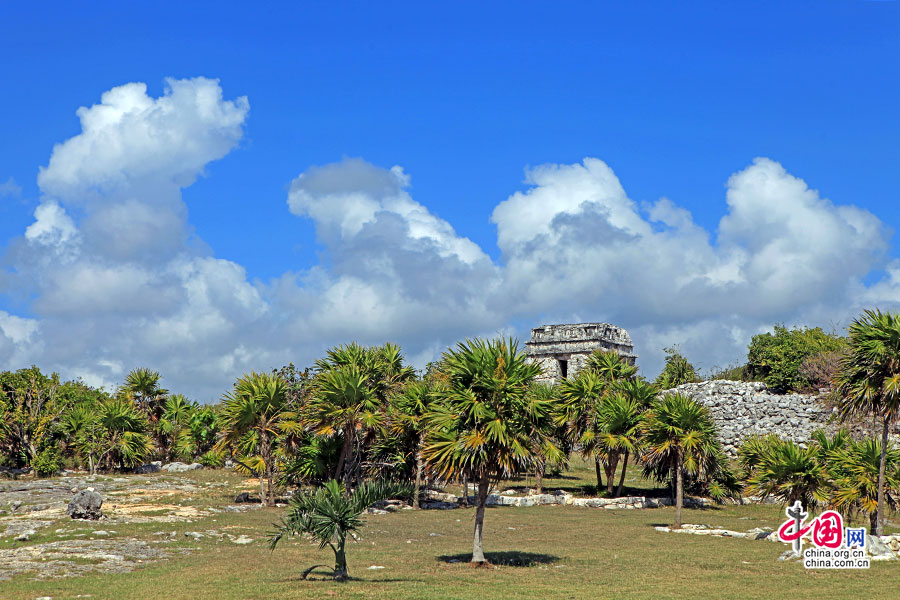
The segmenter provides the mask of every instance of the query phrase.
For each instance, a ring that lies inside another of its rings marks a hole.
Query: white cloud
[[[16,197],[21,194],[22,188],[18,184],[13,177],[9,177],[6,181],[0,184],[0,198],[7,197]]]
[[[65,244],[74,238],[76,234],[76,229],[74,223],[61,206],[53,200],[40,203],[34,212],[35,222],[28,226],[25,232],[25,237],[28,241],[47,246],[57,246]]]
[[[655,375],[662,363],[662,347],[677,344],[703,368],[722,367],[742,357],[750,337],[777,322],[820,324],[845,321],[864,304],[900,305],[900,265],[890,264],[885,279],[867,287],[862,280],[883,262],[889,236],[878,218],[861,208],[830,202],[771,159],[758,159],[728,180],[719,228],[710,232],[695,223],[690,212],[665,198],[643,206],[633,202],[612,170],[603,161],[588,157],[581,164],[540,166],[527,172],[528,188],[499,203],[491,215],[503,261],[497,261],[410,195],[410,178],[399,165],[385,169],[356,158],[305,170],[290,186],[287,201],[291,213],[312,220],[324,261],[309,270],[288,272],[268,283],[251,282],[243,268],[188,243],[190,228],[180,190],[239,143],[248,110],[247,99],[225,100],[216,80],[170,80],[163,97],[150,98],[143,83],[123,85],[103,94],[100,104],[78,110],[82,132],[58,145],[37,179],[44,195],[24,236],[10,244],[4,286],[32,299],[30,319],[0,312],[0,369],[34,364],[99,385],[114,386],[132,367],[147,365],[163,372],[166,386],[205,400],[217,398],[241,372],[276,367],[289,361],[305,365],[331,345],[356,340],[364,343],[399,342],[420,367],[462,337],[506,333],[547,322],[607,320],[630,329],[646,375]]]
[[[240,139],[249,104],[245,97],[225,102],[217,80],[198,78],[183,80],[166,79],[167,87],[163,96],[155,99],[148,96],[144,83],[132,83],[116,87],[102,95],[100,104],[78,109],[77,114],[81,122],[82,133],[54,147],[49,165],[40,169],[38,184],[46,195],[89,202],[92,194],[108,193],[122,187],[132,186],[146,179],[158,184],[168,183],[183,187],[191,184],[206,164],[227,154]]]

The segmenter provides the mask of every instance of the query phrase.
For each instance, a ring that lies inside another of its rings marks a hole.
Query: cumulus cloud
[[[298,218],[312,220],[322,262],[310,269],[289,271],[266,283],[252,281],[241,265],[214,256],[211,250],[193,240],[181,190],[240,143],[249,108],[246,98],[225,99],[217,80],[168,80],[164,95],[154,99],[140,82],[119,86],[103,94],[98,104],[77,110],[82,132],[57,145],[37,178],[42,194],[31,225],[9,245],[2,285],[30,308],[27,318],[0,311],[0,368],[17,368],[34,363],[95,385],[115,386],[133,366],[149,365],[165,374],[167,386],[206,401],[218,397],[242,371],[274,368],[289,361],[306,365],[329,346],[354,340],[364,343],[399,342],[419,367],[462,337],[512,332],[526,338],[529,326],[552,322],[609,321],[630,329],[646,375],[655,375],[662,363],[662,348],[676,343],[702,367],[724,366],[742,357],[750,337],[776,323],[842,324],[864,304],[900,305],[900,263],[883,264],[890,238],[882,222],[866,210],[830,201],[771,159],[759,158],[728,179],[718,227],[712,232],[696,224],[690,212],[667,198],[639,206],[608,165],[593,157],[571,165],[543,165],[526,172],[527,188],[498,203],[489,219],[497,226],[498,262],[411,195],[411,177],[399,166],[384,168],[357,158],[305,169],[290,185],[286,209]],[[883,280],[868,286],[863,280],[877,267],[887,272]]]

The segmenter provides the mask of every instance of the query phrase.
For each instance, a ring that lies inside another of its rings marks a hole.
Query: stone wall
[[[816,428],[823,428],[830,431],[836,428],[828,422],[833,413],[824,406],[819,396],[800,394],[777,394],[769,392],[764,383],[714,380],[699,383],[685,384],[665,393],[678,392],[693,398],[709,408],[719,431],[720,439],[727,453],[732,457],[743,440],[749,436],[773,433],[784,439],[805,443]]]

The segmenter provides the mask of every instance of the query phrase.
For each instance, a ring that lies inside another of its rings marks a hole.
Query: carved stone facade
[[[546,325],[532,329],[532,336],[526,347],[529,360],[540,365],[544,371],[538,380],[550,383],[577,376],[591,354],[598,350],[615,351],[630,364],[634,364],[636,356],[633,352],[632,340],[626,330],[606,323]]]

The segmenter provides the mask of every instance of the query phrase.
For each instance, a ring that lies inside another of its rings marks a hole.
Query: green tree
[[[300,491],[291,498],[287,515],[270,537],[270,549],[274,550],[281,539],[286,535],[304,534],[312,537],[319,545],[320,550],[328,547],[333,551],[335,559],[333,578],[337,581],[343,581],[349,578],[346,554],[346,537],[359,530],[364,523],[361,514],[374,503],[392,497],[409,495],[408,486],[384,481],[364,482],[350,492],[334,479],[316,489]],[[323,565],[314,565],[303,572],[301,578],[305,579],[313,569]]]
[[[423,454],[428,467],[439,477],[458,480],[464,478],[476,482],[478,487],[472,560],[476,564],[486,564],[483,548],[483,528],[485,507],[490,483],[512,475],[534,466],[535,446],[532,439],[534,406],[530,412],[526,396],[527,388],[541,371],[538,366],[527,361],[524,353],[519,351],[517,341],[499,338],[491,340],[467,340],[444,353],[442,368],[449,384],[442,395],[442,402],[435,403],[427,416],[429,427]]]
[[[251,372],[237,380],[232,391],[225,395],[221,420],[222,436],[216,448],[220,450],[230,448],[233,453],[236,448],[241,457],[235,459],[246,468],[259,476],[261,499],[269,506],[274,506],[275,482],[275,451],[279,436],[291,429],[299,427],[296,414],[287,399],[286,382],[276,374]],[[257,458],[250,464],[245,458],[252,454]],[[263,485],[264,479],[267,483],[267,491]]]
[[[882,425],[877,497],[876,535],[883,535],[885,515],[884,508],[888,437],[891,427],[896,425],[900,410],[900,315],[893,313],[883,313],[879,310],[867,310],[848,327],[849,336],[848,351],[841,363],[836,390],[840,398],[839,409],[841,416],[845,419],[855,415],[871,415],[880,420]]]
[[[654,382],[655,387],[662,390],[670,389],[686,383],[698,382],[699,378],[697,371],[693,365],[679,352],[678,348],[673,346],[664,349],[666,355],[664,368]]]
[[[49,376],[43,375],[37,367],[33,367],[12,372],[0,372],[0,452],[10,458],[16,467],[29,467],[41,451],[55,442],[53,438],[56,425],[65,409],[65,403],[58,392],[60,387],[59,377],[55,373]]]
[[[644,462],[644,475],[662,481],[674,481],[676,509],[674,526],[680,529],[682,522],[684,475],[688,474],[703,480],[711,479],[723,471],[724,455],[716,436],[715,426],[707,408],[683,394],[668,394],[657,399],[645,416],[641,428],[645,443]]]
[[[778,324],[774,326],[774,332],[754,335],[748,348],[748,357],[747,371],[753,380],[764,380],[768,387],[786,391],[799,390],[811,384],[801,371],[805,359],[819,354],[844,350],[846,339],[825,332],[820,328],[796,328],[788,329],[783,325]]]

